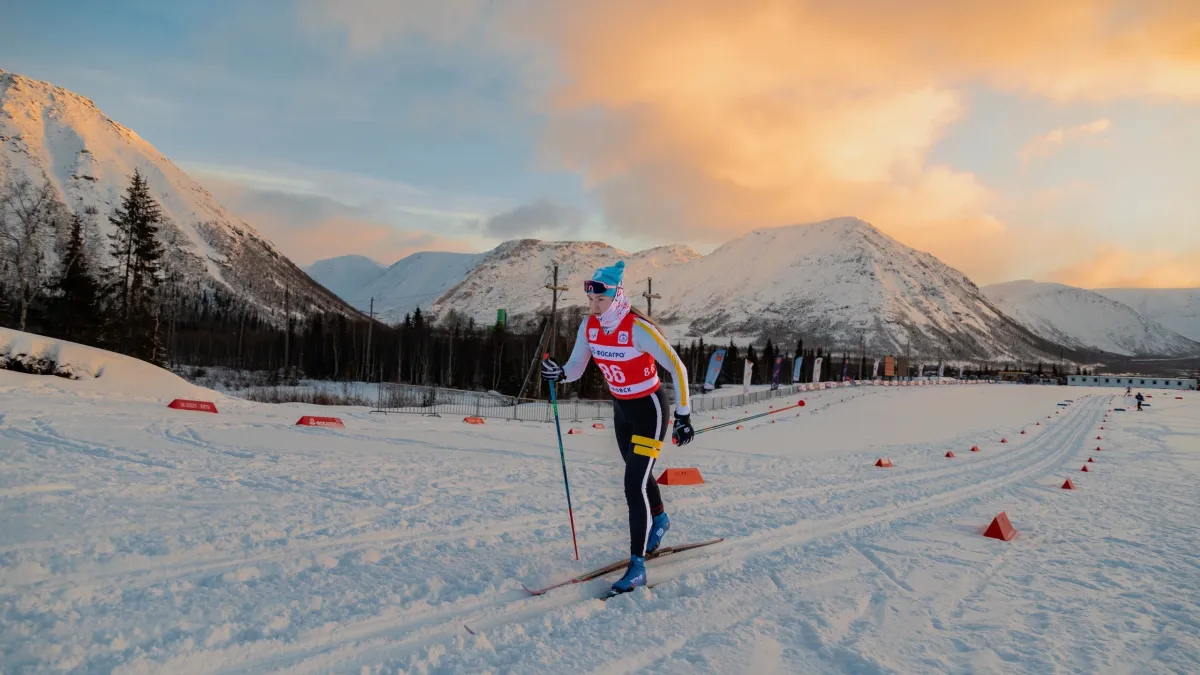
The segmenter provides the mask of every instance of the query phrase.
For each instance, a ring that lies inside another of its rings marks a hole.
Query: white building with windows
[[[1129,375],[1097,375],[1091,376],[1073,375],[1068,377],[1068,386],[1108,386],[1122,388],[1128,387],[1154,389],[1193,390],[1197,389],[1197,380],[1184,378],[1166,378],[1151,376]]]

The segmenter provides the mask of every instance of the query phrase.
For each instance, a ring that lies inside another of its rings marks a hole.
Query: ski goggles
[[[586,280],[584,283],[584,289],[586,293],[600,295],[606,294],[611,289],[615,289],[616,287],[609,286],[601,281],[595,280]]]

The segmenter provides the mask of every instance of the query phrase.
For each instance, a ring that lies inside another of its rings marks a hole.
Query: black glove
[[[695,433],[690,421],[690,414],[681,414],[677,412],[674,414],[675,420],[674,428],[672,436],[676,445],[681,446],[685,445],[693,440]]]
[[[541,373],[544,380],[551,383],[556,382],[565,376],[563,368],[551,357],[545,357],[541,364]]]

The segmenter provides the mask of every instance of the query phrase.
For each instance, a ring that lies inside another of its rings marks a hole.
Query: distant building
[[[1150,376],[1128,375],[1119,376],[1105,375],[1088,376],[1072,375],[1067,377],[1069,386],[1106,386],[1122,388],[1126,387],[1156,389],[1195,390],[1197,386],[1197,379],[1173,378],[1166,378]]]

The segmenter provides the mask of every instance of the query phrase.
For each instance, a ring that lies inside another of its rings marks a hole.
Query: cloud
[[[578,236],[585,221],[585,215],[576,208],[554,204],[544,199],[521,205],[511,210],[491,217],[481,223],[481,228],[485,234],[494,237],[507,239],[531,236],[538,234],[554,236]]]
[[[430,250],[465,252],[477,250],[476,243],[468,239],[450,236],[434,230],[405,228],[389,222],[371,209],[353,206],[319,195],[257,188],[208,176],[202,179],[203,184],[224,205],[252,226],[300,266],[307,266],[317,260],[351,254],[366,254],[373,259],[389,264],[415,252]]]
[[[1190,0],[1013,0],[1004,3],[868,0],[837,2],[770,0],[736,3],[719,0],[524,0],[505,3],[459,0],[449,5],[415,2],[304,0],[303,7],[357,50],[385,50],[389,42],[423,38],[459,49],[483,48],[553,61],[556,74],[539,82],[546,131],[538,154],[542,167],[577,172],[600,202],[614,234],[714,244],[751,229],[851,214],[863,217],[904,242],[930,252],[982,280],[999,276],[1020,253],[1012,225],[1001,220],[1005,198],[974,173],[931,159],[935,147],[968,113],[963,92],[973,86],[1060,103],[1127,100],[1200,102],[1199,4]],[[1085,125],[1028,147],[1033,158],[1106,128]]]
[[[1052,273],[1051,279],[1058,282],[1085,288],[1113,288],[1134,287],[1157,288],[1187,288],[1200,287],[1200,267],[1195,263],[1200,257],[1200,248],[1187,251],[1156,250],[1142,251],[1124,249],[1109,245],[1096,247],[1084,260],[1060,268]]]
[[[1088,123],[1070,127],[1060,127],[1032,139],[1023,146],[1018,153],[1025,165],[1035,159],[1047,158],[1057,153],[1067,144],[1085,141],[1092,138],[1106,134],[1112,127],[1111,119],[1101,118]]]

